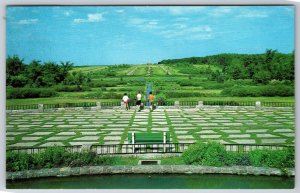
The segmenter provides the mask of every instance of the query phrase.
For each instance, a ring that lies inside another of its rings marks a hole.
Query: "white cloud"
[[[192,13],[196,13],[204,10],[205,7],[191,6],[176,6],[172,7],[168,7],[168,11],[173,15],[183,15]]]
[[[140,18],[131,18],[128,20],[128,24],[133,25],[139,25],[144,24],[148,21],[146,19]]]
[[[195,34],[191,36],[187,36],[186,39],[191,40],[207,40],[212,38],[212,34]]]
[[[148,24],[151,25],[157,25],[159,23],[155,21],[149,21]]]
[[[184,15],[188,14],[195,13],[202,11],[206,8],[202,6],[142,6],[138,7],[138,6],[134,9],[140,12],[155,12],[153,11],[162,12],[168,12],[169,14],[176,15]]]
[[[69,16],[74,13],[72,10],[67,10],[66,12],[65,10],[63,14],[68,17]]]
[[[115,10],[115,12],[119,13],[123,13],[125,11],[123,10]]]
[[[197,26],[192,26],[187,23],[175,22],[177,23],[170,23],[169,20],[166,24],[164,21],[154,19],[138,18],[131,18],[127,20],[127,25],[133,27],[137,28],[138,30],[142,32],[146,32],[161,36],[164,38],[170,39],[175,38],[179,38],[187,40],[200,40],[211,39],[212,37],[212,31],[213,31],[211,27],[207,25]]]
[[[270,16],[265,12],[251,11],[250,11],[246,11],[237,16],[239,18],[266,18]]]
[[[231,12],[233,10],[229,7],[218,7],[214,9],[210,14],[211,16],[218,17],[222,16]]]
[[[19,20],[17,23],[20,25],[25,25],[36,24],[38,21],[38,19],[26,19],[22,20]]]
[[[191,40],[199,40],[210,39],[212,36],[211,31],[212,33],[212,28],[209,26],[199,26],[187,28],[189,27],[185,26],[184,28],[180,29],[175,29],[165,30],[159,33],[161,35],[166,38],[181,38]]]
[[[154,29],[161,29],[165,28],[165,26],[159,25],[159,21],[158,20],[150,19],[152,20],[141,18],[130,18],[127,23],[130,27],[131,26],[138,28],[140,30],[145,32],[146,31]]]
[[[77,18],[73,20],[76,23],[88,23],[95,22],[99,22],[104,20],[103,15],[99,13],[94,13],[96,14],[89,14],[88,13],[87,18],[83,19],[81,18]]]

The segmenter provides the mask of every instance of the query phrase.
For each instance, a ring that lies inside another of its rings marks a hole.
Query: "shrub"
[[[265,166],[279,168],[284,168],[293,167],[295,166],[294,155],[294,151],[290,149],[280,150],[275,151],[273,150],[262,150],[258,149],[253,151],[252,151],[249,153],[251,165],[256,166]]]
[[[259,149],[251,151],[246,153],[236,152],[226,152],[223,145],[219,144],[215,142],[206,143],[199,143],[189,146],[189,148],[183,152],[182,157],[186,164],[198,165],[215,166],[222,166],[226,165],[230,166],[234,165],[249,166],[257,166],[272,167],[282,169],[295,167],[294,149],[291,148],[282,150],[263,150]]]
[[[32,156],[26,153],[11,152],[7,152],[6,157],[6,170],[9,171],[17,171],[28,170],[29,168],[30,160],[32,160]]]
[[[211,142],[213,143],[208,143],[207,146],[202,163],[203,165],[214,166],[223,166],[225,165],[226,157],[226,151],[223,145],[220,144],[215,142]]]
[[[266,85],[264,86],[235,86],[228,88],[224,89],[221,93],[221,95],[228,96],[247,97],[251,97],[266,96],[270,97],[277,96],[293,96],[294,94],[294,90],[293,86],[283,85]]]
[[[38,98],[49,97],[56,96],[57,94],[54,89],[44,88],[13,88],[7,90],[7,99],[11,99],[26,98]]]
[[[293,86],[281,85],[267,85],[263,87],[262,87],[261,91],[261,95],[264,96],[293,96],[294,94],[294,90]]]
[[[190,97],[209,97],[218,96],[218,94],[216,93],[210,92],[212,93],[206,92],[180,92],[168,91],[170,92],[166,92],[165,94],[167,98],[173,98]]]
[[[11,151],[7,151],[6,158],[6,163],[7,171],[19,171],[31,169],[49,168],[58,167],[70,166],[75,167],[91,165],[111,165],[116,163],[117,158],[112,156],[99,156],[94,152],[83,152],[77,153],[79,152],[73,153],[67,151],[62,147],[55,146],[47,148],[45,151],[36,154],[20,153]]]
[[[224,148],[221,144],[214,142],[210,142],[206,144],[204,143],[199,143],[192,145],[186,150],[184,151],[182,155],[183,159],[186,164],[200,165],[217,166],[222,166],[225,164],[226,156],[226,152]]]
[[[261,96],[261,91],[257,87],[245,86],[236,86],[238,85],[234,86],[233,87],[224,89],[221,93],[221,95],[230,96],[248,97],[256,97]]]
[[[91,89],[90,87],[86,86],[81,86],[79,87],[75,85],[70,86],[68,85],[57,85],[59,86],[55,86],[54,89],[58,92],[75,92],[86,91],[90,91]]]
[[[232,166],[232,165],[249,166],[251,165],[249,154],[245,153],[235,152],[227,152],[226,166],[227,165]]]

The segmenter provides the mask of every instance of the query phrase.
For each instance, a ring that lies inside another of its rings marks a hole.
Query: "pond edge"
[[[134,166],[122,165],[117,166],[94,166],[72,167],[53,168],[36,170],[29,170],[14,172],[6,172],[6,180],[12,180],[25,179],[47,177],[56,177],[77,176],[81,175],[114,174],[225,174],[248,175],[255,175],[278,176],[295,176],[295,168],[289,168],[284,171],[276,168],[265,167],[243,166],[221,167],[205,166],[183,165],[142,165]]]

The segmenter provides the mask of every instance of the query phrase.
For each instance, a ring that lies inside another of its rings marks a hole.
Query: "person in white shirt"
[[[142,95],[140,91],[139,91],[136,97],[136,104],[138,111],[141,111],[141,103]]]
[[[129,96],[128,98],[127,93],[125,93],[122,99],[122,100],[124,103],[126,110],[129,110],[130,109],[129,104]]]

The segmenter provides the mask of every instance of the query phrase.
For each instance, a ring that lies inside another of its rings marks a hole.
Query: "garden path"
[[[6,142],[8,147],[21,147],[61,145],[104,144],[112,144],[127,143],[127,134],[131,132],[161,132],[166,131],[171,133],[172,142],[189,143],[199,141],[216,141],[222,143],[245,144],[293,144],[295,139],[294,130],[294,111],[268,110],[219,110],[201,111],[193,109],[174,109],[162,110],[158,109],[152,112],[145,110],[137,112],[133,109],[128,111],[122,110],[105,110],[93,111],[87,110],[46,112],[16,113],[7,113]]]

